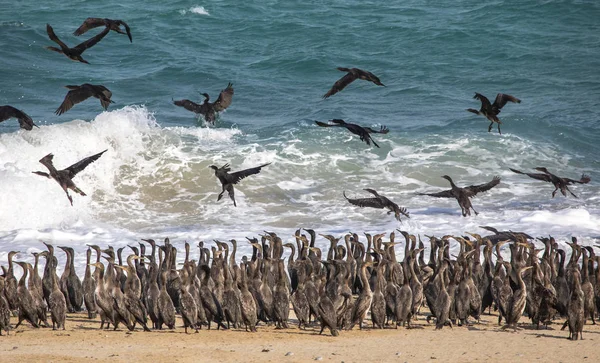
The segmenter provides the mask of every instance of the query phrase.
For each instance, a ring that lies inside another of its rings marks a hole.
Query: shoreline
[[[497,312],[482,314],[481,322],[465,327],[444,328],[440,331],[434,331],[435,324],[427,324],[423,312],[413,324],[413,329],[400,328],[370,329],[370,319],[362,331],[356,328],[351,331],[340,331],[340,336],[334,337],[325,332],[321,336],[316,325],[302,331],[292,324],[289,329],[276,329],[272,326],[259,325],[257,333],[246,332],[242,329],[222,330],[209,330],[205,328],[196,333],[185,334],[180,316],[177,316],[176,330],[144,332],[138,327],[132,332],[122,329],[99,330],[100,323],[98,319],[89,320],[85,313],[68,314],[65,330],[54,331],[50,328],[34,329],[25,322],[8,336],[0,337],[0,354],[8,361],[30,362],[43,361],[77,362],[91,359],[102,362],[128,361],[221,362],[235,361],[252,362],[295,362],[318,361],[341,362],[391,362],[458,361],[465,362],[478,361],[495,362],[540,360],[559,362],[590,362],[599,357],[597,342],[600,332],[600,325],[584,325],[583,340],[573,341],[567,340],[568,330],[561,331],[562,320],[556,320],[546,329],[535,330],[528,318],[522,317],[518,332],[504,331],[497,324]],[[17,320],[14,316],[11,320],[14,326]]]

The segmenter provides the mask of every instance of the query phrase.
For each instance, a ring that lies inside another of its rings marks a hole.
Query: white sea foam
[[[182,15],[189,13],[201,15],[205,15],[209,16],[210,15],[208,11],[202,6],[194,6],[187,9],[183,9],[179,10],[179,13]]]

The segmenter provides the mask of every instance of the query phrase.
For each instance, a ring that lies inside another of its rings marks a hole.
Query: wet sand
[[[526,318],[522,319],[521,329],[516,332],[502,330],[497,324],[497,315],[493,311],[492,315],[484,314],[480,323],[465,327],[446,328],[435,332],[433,324],[428,324],[422,314],[414,324],[414,329],[372,329],[365,327],[361,332],[357,327],[352,331],[341,331],[339,337],[332,337],[327,330],[321,336],[317,327],[301,330],[296,327],[283,330],[276,329],[272,326],[259,326],[257,333],[249,333],[242,330],[208,330],[204,328],[198,333],[185,334],[180,318],[176,330],[145,332],[138,328],[133,333],[124,329],[99,331],[99,320],[87,320],[86,314],[69,314],[65,331],[53,331],[47,328],[33,329],[26,322],[7,336],[0,337],[0,362],[75,362],[87,360],[114,362],[124,361],[133,362],[297,362],[317,361],[338,362],[406,362],[441,361],[464,362],[482,361],[487,362],[541,361],[546,362],[594,362],[600,360],[600,326],[586,325],[583,333],[584,341],[568,341],[568,329],[561,331],[562,321],[557,320],[547,329],[535,330]]]

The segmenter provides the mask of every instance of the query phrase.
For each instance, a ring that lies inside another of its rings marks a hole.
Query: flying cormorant
[[[201,93],[205,98],[204,102],[201,105],[186,99],[173,101],[175,105],[183,107],[188,110],[197,114],[202,114],[207,122],[214,124],[215,120],[215,114],[226,109],[231,104],[234,91],[231,83],[228,83],[228,86],[220,92],[219,96],[215,102],[209,102],[210,96],[206,93]]]
[[[501,135],[500,126],[501,122],[497,116],[501,112],[501,108],[509,101],[516,103],[520,103],[522,101],[510,95],[501,93],[497,94],[496,98],[493,104],[490,103],[489,99],[479,93],[475,93],[474,99],[480,100],[482,104],[480,110],[472,109],[470,108],[466,110],[476,114],[485,116],[491,122],[487,131],[490,132],[492,128],[494,123],[497,123],[498,131]]]
[[[566,192],[568,191],[572,196],[578,198],[575,194],[571,192],[568,186],[574,183],[585,184],[589,183],[591,179],[588,175],[582,174],[580,180],[576,180],[568,178],[562,178],[555,175],[551,173],[544,167],[537,167],[534,169],[540,171],[544,174],[536,173],[525,173],[515,169],[510,168],[510,170],[516,173],[526,175],[534,179],[540,180],[552,183],[556,189],[551,193],[553,198],[559,189],[564,196],[567,196]]]
[[[50,174],[39,171],[35,171],[32,173],[54,179],[64,190],[72,206],[73,204],[72,198],[68,192],[68,188],[83,196],[87,195],[77,187],[72,180],[77,174],[84,169],[91,163],[97,160],[107,149],[97,154],[85,158],[67,168],[58,171],[54,166],[52,161],[54,156],[50,153],[38,161],[48,168]]]
[[[111,100],[112,92],[102,85],[94,85],[85,83],[79,86],[77,85],[70,85],[64,86],[69,89],[62,103],[54,113],[58,115],[61,115],[71,109],[75,105],[86,100],[90,97],[98,98],[104,110],[106,110],[111,103],[115,103]]]
[[[500,178],[496,175],[493,180],[487,183],[479,185],[474,185],[462,188],[455,185],[451,178],[445,174],[442,178],[443,178],[449,181],[451,185],[451,189],[436,193],[416,193],[419,195],[426,195],[434,197],[451,198],[455,198],[459,204],[462,210],[462,215],[465,217],[471,215],[470,210],[472,208],[476,216],[478,213],[472,206],[470,199],[478,193],[487,191],[494,187],[500,183]]]
[[[239,171],[233,173],[229,173],[231,169],[229,164],[226,164],[221,167],[220,168],[214,165],[209,166],[215,171],[215,176],[218,178],[222,185],[222,190],[218,197],[217,202],[221,199],[225,191],[227,191],[229,195],[235,206],[237,206],[234,196],[234,184],[236,184],[241,180],[251,175],[258,174],[261,170],[261,168],[266,166],[271,163],[267,163],[256,167],[247,169]]]
[[[125,22],[121,20],[115,20],[104,18],[99,18],[88,17],[82,24],[72,35],[78,36],[83,34],[89,30],[97,27],[104,26],[120,34],[127,34],[128,37],[131,43],[132,42],[132,38],[129,26]],[[121,24],[125,29],[124,31],[120,29]]]
[[[9,105],[0,106],[0,123],[11,118],[17,118],[19,122],[21,128],[29,131],[33,129],[33,126],[37,127],[39,126],[35,125],[31,117],[26,114],[22,111],[16,108]]]
[[[58,38],[54,32],[52,27],[47,23],[47,32],[50,39],[58,44],[60,48],[49,46],[45,48],[60,53],[64,54],[72,60],[80,62],[90,64],[80,56],[86,49],[90,48],[100,41],[103,37],[107,35],[111,28],[106,27],[102,32],[72,48],[70,48]]]
[[[363,189],[375,196],[371,198],[365,198],[351,199],[346,196],[344,190],[343,194],[346,199],[352,204],[356,205],[360,207],[369,207],[382,209],[385,208],[389,210],[387,214],[394,213],[395,217],[398,221],[401,221],[401,214],[410,219],[409,213],[406,208],[400,207],[395,203],[390,200],[386,197],[381,195],[376,191],[369,188]]]
[[[351,68],[337,67],[338,71],[347,72],[344,76],[334,83],[332,87],[322,98],[325,99],[337,93],[342,90],[356,79],[360,79],[372,82],[377,85],[382,86],[386,85],[382,84],[378,77],[373,74],[373,73],[356,68]]]
[[[341,119],[334,119],[329,120],[335,124],[329,124],[318,121],[314,121],[318,126],[325,127],[345,127],[352,133],[359,136],[361,141],[363,141],[370,146],[372,142],[375,146],[379,148],[379,146],[372,138],[370,134],[375,133],[388,134],[389,130],[386,126],[382,126],[379,130],[375,130],[368,127],[363,127],[359,125],[351,123],[347,123]]]

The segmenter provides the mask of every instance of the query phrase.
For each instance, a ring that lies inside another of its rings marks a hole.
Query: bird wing
[[[473,196],[480,192],[483,192],[487,191],[491,189],[500,183],[500,177],[496,176],[489,182],[484,184],[476,185],[469,186],[464,188],[467,193],[469,197]]]
[[[531,178],[548,182],[551,182],[551,176],[547,174],[541,173],[526,173],[515,169],[509,168],[512,171],[516,173],[526,175],[530,177]]]
[[[21,128],[28,130],[32,130],[33,126],[36,126],[30,116],[29,116],[22,111],[11,106],[7,105],[8,106],[0,106],[0,122],[1,122],[13,117],[17,118],[19,122]]]
[[[389,133],[389,129],[385,126],[381,126],[380,130],[376,130],[372,129],[369,127],[364,127],[364,129],[368,131],[370,133],[376,133],[385,134]]]
[[[522,100],[516,98],[516,97],[506,94],[498,93],[492,107],[499,111],[501,108],[505,106],[508,101],[515,103],[520,103],[521,101]]]
[[[328,124],[323,122],[317,121],[314,122],[319,126],[324,127],[331,127],[338,126],[338,124]]]
[[[91,163],[97,160],[101,155],[107,151],[108,150],[105,150],[101,152],[91,156],[85,158],[72,165],[65,169],[63,169],[69,172],[69,177],[72,178],[78,173],[84,169]]]
[[[374,197],[370,198],[361,198],[353,199],[349,198],[345,195],[345,191],[344,190],[343,194],[347,201],[354,205],[361,207],[369,207],[383,209],[385,206],[381,199],[379,198]]]
[[[358,73],[359,77],[364,80],[366,80],[372,82],[376,84],[383,85],[378,77],[376,76],[372,73],[361,69],[355,68],[355,69]]]
[[[126,31],[128,37],[130,41],[131,43],[132,41],[132,37],[131,33],[130,28],[128,25],[128,24],[121,20],[118,20],[119,24],[123,25]]]
[[[483,95],[479,93],[475,93],[475,94],[474,98],[480,100],[482,104],[481,110],[482,109],[491,109],[491,104],[488,98]]]
[[[334,84],[331,88],[323,97],[323,99],[325,99],[337,93],[342,90],[356,79],[356,76],[351,73],[347,73],[341,78],[337,81]]]
[[[114,102],[111,99],[112,95],[112,92],[104,86],[102,85],[92,85],[92,88],[95,94],[101,94],[105,97],[98,97],[100,100],[102,107],[106,110],[110,104]]]
[[[82,52],[87,49],[90,48],[100,41],[101,39],[107,35],[110,30],[110,28],[106,27],[102,32],[87,40],[79,44],[75,47],[74,48],[81,52]]]
[[[174,104],[178,106],[184,107],[185,109],[195,113],[201,113],[201,105],[186,99],[175,101],[174,100]]]
[[[258,174],[261,170],[261,168],[266,166],[270,164],[271,163],[267,163],[256,167],[243,170],[228,174],[227,175],[226,177],[228,182],[232,184],[236,184],[241,180],[251,175]]]
[[[219,112],[226,109],[226,108],[230,106],[234,92],[234,90],[231,83],[228,83],[228,85],[225,89],[220,92],[219,96],[215,102],[213,103],[214,111]]]
[[[77,87],[79,88],[72,89],[67,93],[62,103],[59,107],[55,112],[57,115],[61,115],[71,109],[74,105],[83,101],[92,96],[93,92],[92,88],[88,87]]]
[[[584,174],[583,173],[580,180],[576,180],[568,178],[562,178],[563,181],[568,184],[571,183],[587,184],[588,183],[592,180],[591,179],[588,175]]]
[[[417,193],[417,195],[423,195],[435,197],[444,198],[454,198],[454,194],[453,194],[452,190],[447,190],[443,191],[435,193]]]
[[[100,26],[106,26],[105,22],[103,18],[99,18],[87,17],[89,18],[85,19],[81,26],[73,33],[73,35],[78,36],[83,34],[89,30]]]
[[[47,33],[49,37],[49,39],[53,41],[59,45],[63,50],[68,49],[69,49],[69,47],[57,37],[53,30],[53,29],[48,23],[47,25]]]

